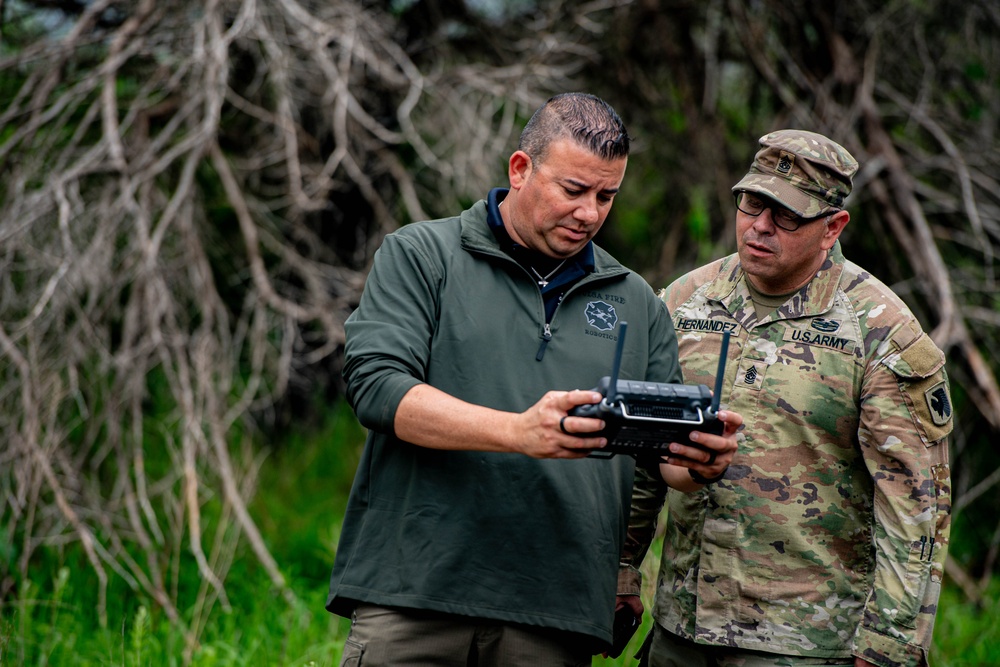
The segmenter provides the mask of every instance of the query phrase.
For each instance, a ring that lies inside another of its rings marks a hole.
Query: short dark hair
[[[522,131],[518,148],[523,151],[536,163],[540,163],[545,159],[548,148],[552,141],[562,137],[569,137],[607,161],[628,157],[630,139],[623,122],[611,105],[593,94],[571,92],[553,96],[535,111]]]

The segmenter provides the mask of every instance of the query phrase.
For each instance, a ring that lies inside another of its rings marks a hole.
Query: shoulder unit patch
[[[946,381],[942,381],[935,384],[925,391],[925,398],[933,423],[938,426],[942,426],[948,423],[952,415],[952,406],[950,398],[948,385]]]

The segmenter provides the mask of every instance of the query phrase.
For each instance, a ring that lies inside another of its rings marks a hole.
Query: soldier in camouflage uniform
[[[842,207],[859,165],[843,147],[818,134],[788,129],[764,136],[748,174],[736,186],[738,252],[683,276],[662,292],[675,324],[685,382],[714,385],[722,332],[731,331],[723,403],[744,416],[745,437],[726,474],[694,494],[669,493],[667,523],[653,613],[655,630],[645,643],[643,665],[926,665],[948,544],[951,505],[947,437],[953,427],[945,358],[904,304],[886,285],[844,257],[838,238],[850,218]],[[640,611],[638,570],[667,492],[661,481],[640,470],[637,479],[619,589],[623,602]]]

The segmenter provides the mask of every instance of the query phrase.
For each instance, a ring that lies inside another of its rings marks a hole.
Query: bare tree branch
[[[468,58],[445,38],[417,61],[400,40],[399,17],[354,0],[231,0],[119,3],[103,0],[63,13],[59,30],[44,29],[36,11],[45,3],[25,2],[4,30],[0,76],[16,92],[0,106],[0,189],[4,203],[0,215],[0,433],[0,519],[9,542],[23,545],[17,563],[0,564],[0,579],[14,567],[26,578],[39,548],[78,543],[100,581],[99,614],[106,624],[106,591],[113,576],[152,600],[187,631],[186,659],[190,660],[213,607],[229,608],[225,577],[238,549],[249,548],[288,604],[299,604],[248,507],[260,460],[246,444],[301,372],[334,355],[344,341],[343,322],[357,302],[371,256],[384,235],[406,222],[453,210],[453,201],[479,197],[505,173],[497,154],[511,147],[525,115],[552,92],[565,88],[596,53],[579,36],[599,37],[603,22],[591,17],[629,4],[599,2],[578,9],[557,4],[534,20],[544,39],[494,40],[493,63]],[[181,598],[181,572],[197,569],[203,582],[193,598]]]

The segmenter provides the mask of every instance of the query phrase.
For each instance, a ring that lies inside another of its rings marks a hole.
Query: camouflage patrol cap
[[[753,192],[772,199],[804,218],[817,217],[832,209],[841,209],[852,188],[852,178],[858,169],[858,163],[845,148],[822,135],[808,131],[787,129],[770,133],[758,139],[760,146],[748,173],[731,189],[734,193],[741,190]]]

